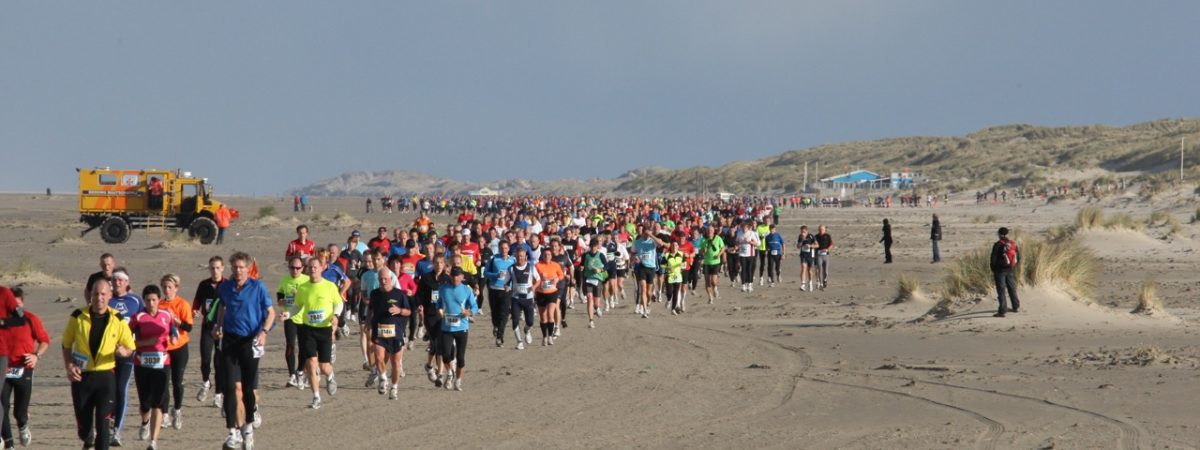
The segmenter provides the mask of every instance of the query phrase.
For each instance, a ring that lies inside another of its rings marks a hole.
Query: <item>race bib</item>
[[[543,292],[548,291],[555,289],[555,282],[552,280],[546,280],[542,282],[542,288]]]
[[[209,298],[210,299],[205,299],[205,311],[209,311],[210,310],[215,299]]]
[[[585,280],[587,284],[594,286],[598,286],[599,284],[599,280],[592,278],[590,278]]]
[[[461,322],[463,317],[459,316],[450,316],[445,318],[448,325],[453,326],[458,326]]]
[[[777,249],[772,249],[769,254],[772,256],[776,256],[779,255],[779,250]]]
[[[643,251],[638,253],[640,259],[644,265],[646,261],[653,261],[655,258],[655,251]]]
[[[826,250],[820,250],[816,253],[819,255],[828,255],[828,251]]]
[[[669,275],[668,279],[668,283],[678,283],[682,282],[682,274],[680,273],[673,273]]]
[[[6,374],[6,378],[11,379],[18,379],[22,377],[26,368],[22,366],[17,367],[11,367],[7,369]]]
[[[498,277],[496,277],[500,280],[506,280],[507,278],[508,273],[506,271],[502,271],[498,273]]]
[[[155,369],[160,369],[165,367],[166,353],[164,352],[144,352],[137,355],[139,366]]]
[[[433,302],[438,302],[440,299],[440,292],[436,291],[432,291],[434,292],[431,292],[431,298]]]
[[[396,337],[396,332],[394,324],[380,324],[378,328],[378,337],[383,338],[392,338]]]
[[[515,292],[520,295],[524,296],[529,294],[531,285],[527,283],[523,283],[515,285]]]
[[[307,314],[307,321],[309,325],[321,325],[325,321],[326,317],[325,310],[321,309],[323,310],[309,311]]]
[[[72,356],[73,362],[82,370],[85,368],[90,358],[86,355],[76,351],[72,351]]]
[[[295,297],[291,295],[284,297],[284,305],[289,308],[293,307],[295,302]]]

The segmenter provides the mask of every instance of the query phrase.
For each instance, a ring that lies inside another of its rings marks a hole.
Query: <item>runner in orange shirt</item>
[[[178,295],[181,280],[176,274],[168,274],[161,277],[160,284],[163,294],[158,306],[170,313],[178,330],[179,336],[177,341],[168,344],[167,349],[171,360],[170,369],[171,389],[173,394],[174,408],[169,415],[164,416],[163,427],[170,426],[177,430],[182,429],[181,410],[183,405],[184,385],[184,375],[189,357],[188,352],[189,333],[193,326],[193,311],[189,302]]]
[[[535,301],[538,308],[543,340],[542,345],[554,345],[553,333],[557,316],[558,302],[558,283],[566,278],[561,265],[553,261],[551,251],[542,251],[540,261],[535,265],[536,281]]]

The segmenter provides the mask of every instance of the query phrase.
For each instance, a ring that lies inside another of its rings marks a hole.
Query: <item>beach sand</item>
[[[648,320],[633,314],[633,293],[589,330],[581,307],[568,313],[569,327],[554,347],[494,347],[487,311],[473,326],[463,393],[436,389],[423,377],[424,345],[407,354],[399,401],[390,401],[363,386],[366,376],[353,339],[342,341],[336,366],[341,389],[318,411],[308,410],[309,393],[284,386],[283,332],[272,332],[261,372],[263,426],[256,434],[257,448],[657,448],[1057,448],[1196,448],[1200,441],[1198,328],[1197,225],[1185,225],[1182,235],[1162,239],[1162,230],[1085,232],[1079,237],[1103,263],[1089,305],[1053,288],[1021,288],[1022,312],[994,319],[995,299],[991,295],[943,320],[922,319],[932,301],[892,304],[898,274],[912,274],[933,294],[944,267],[961,254],[991,242],[999,225],[1033,233],[1072,221],[1081,201],[976,206],[972,200],[929,208],[786,210],[780,228],[791,247],[800,225],[827,224],[838,248],[832,258],[829,289],[800,293],[795,251],[784,261],[783,283],[742,294],[723,276],[716,305],[707,305],[703,293],[690,296],[687,313],[674,317],[658,302]],[[272,291],[284,271],[283,252],[296,224],[307,223],[317,244],[343,243],[355,227],[369,237],[377,226],[409,225],[413,214],[363,214],[363,199],[315,199],[315,213],[292,213],[291,198],[228,198],[228,203],[242,211],[222,246],[201,246],[172,237],[173,232],[137,230],[126,244],[104,244],[95,231],[80,240],[76,197],[0,194],[1,284],[25,284],[28,309],[42,316],[54,342],[37,372],[31,412],[34,448],[78,448],[68,386],[58,348],[67,314],[82,304],[83,281],[96,269],[99,254],[110,251],[128,269],[137,289],[172,271],[183,279],[181,295],[190,300],[210,255],[246,251],[256,258]],[[226,433],[218,409],[194,399],[199,379],[199,345],[193,339],[182,430],[164,429],[159,449],[218,448]],[[1154,277],[1168,314],[1158,318],[1131,314],[1143,279]],[[931,212],[939,213],[944,228],[943,265],[930,264],[929,225]],[[879,222],[886,217],[893,223],[895,264],[883,264]],[[137,439],[136,394],[132,392],[124,446],[144,448]],[[1114,200],[1104,206],[1144,219],[1151,207]],[[277,218],[251,219],[261,206],[275,206]],[[42,273],[13,274],[18,264]],[[435,216],[440,230],[450,218]],[[353,216],[332,220],[338,210]]]

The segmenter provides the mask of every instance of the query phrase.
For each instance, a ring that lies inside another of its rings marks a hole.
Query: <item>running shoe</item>
[[[398,398],[398,385],[396,384],[392,384],[390,390],[389,395],[389,399],[392,400],[397,400]]]
[[[327,379],[326,388],[327,392],[330,396],[334,396],[336,394],[338,385],[337,384],[335,377],[332,372]]]
[[[805,284],[806,283],[801,283],[800,288],[800,289],[802,292],[807,291]]]
[[[426,368],[426,372],[428,376],[430,382],[435,382],[437,379],[437,373],[435,368],[427,365]]]
[[[242,434],[243,450],[253,450],[254,444],[254,428],[251,424],[246,424],[242,430]]]
[[[171,426],[171,417],[169,413],[163,414],[163,418],[160,425],[160,428],[165,429]]]
[[[716,286],[714,286],[714,296],[715,298],[719,298],[720,297],[719,288]]]
[[[598,317],[602,317],[603,313],[603,309],[601,308],[597,308],[596,307],[595,314]]]
[[[518,341],[516,348],[518,350],[524,350],[525,348],[525,343],[522,341]]]
[[[594,320],[589,320],[589,328],[595,328],[595,324]]]
[[[556,324],[553,331],[552,337],[556,338],[561,336],[561,328],[560,326]]]
[[[122,445],[121,437],[119,432],[116,432],[111,435],[110,442],[110,447],[121,447]]]
[[[140,424],[142,425],[139,428],[138,440],[143,441],[147,440],[150,435],[150,422]]]
[[[532,335],[530,332],[530,327],[526,327],[524,331],[525,337],[525,342],[527,345],[532,344]]]
[[[148,446],[147,449],[148,450],[157,450],[157,445],[156,441],[151,441]]]
[[[671,311],[672,315],[678,315],[678,309],[672,309]]]
[[[495,343],[496,347],[501,347],[503,346],[503,342],[501,338],[497,337],[495,340]]]
[[[367,371],[374,371],[374,369],[367,360],[364,360],[362,364],[362,370]]]
[[[760,276],[760,284],[759,282],[760,287],[765,285],[765,278]]]
[[[554,337],[549,337],[548,339],[549,345],[553,346],[554,344],[555,346],[556,338]]]
[[[299,383],[297,387],[299,390],[303,390],[309,388],[309,383],[307,377],[302,373],[298,373],[297,376]]]
[[[372,370],[368,378],[367,379],[364,387],[369,388],[374,386],[379,377],[376,371]]]
[[[547,346],[548,344],[548,337],[543,337],[542,340],[541,345],[543,346]]]
[[[240,449],[242,445],[242,439],[241,435],[237,431],[231,430],[226,440],[225,440],[223,448],[227,450],[233,450]]]
[[[455,380],[452,374],[448,373],[442,383],[443,387],[448,390],[452,389]]]
[[[399,375],[401,378],[405,378],[406,377],[406,373],[403,366],[403,362],[401,361],[399,369]]]
[[[388,385],[388,379],[385,377],[381,377],[383,378],[379,381],[378,388],[378,394],[382,395],[386,393]]]
[[[753,285],[752,283],[748,285],[748,292],[753,292]]]
[[[462,388],[462,380],[460,379],[455,379],[454,382],[454,390],[462,392],[460,391],[464,390]]]
[[[214,395],[213,400],[213,406],[218,408],[222,408],[223,406],[223,395],[222,393],[218,393]]]
[[[256,429],[261,427],[262,423],[262,416],[256,405],[256,409],[253,415],[252,426]]]
[[[417,337],[418,339],[422,339],[425,337],[426,331],[424,326],[422,326],[417,328]]]
[[[286,384],[286,386],[292,387],[296,387],[299,383],[297,379],[297,374],[293,373],[289,375],[289,378]]]
[[[197,394],[196,398],[198,402],[204,402],[207,398],[208,392],[210,388],[210,381],[204,381],[201,386]]]
[[[20,427],[19,432],[20,436],[19,438],[22,446],[29,446],[32,439],[30,427],[27,423],[24,427]]]
[[[172,428],[176,430],[180,430],[182,428],[181,411],[180,409],[174,409],[170,415],[172,424]]]
[[[319,409],[321,406],[321,398],[318,396],[314,396],[310,405],[309,404],[309,408],[314,409]]]
[[[414,347],[414,341],[410,340],[407,344],[407,348],[408,350],[412,350]]]

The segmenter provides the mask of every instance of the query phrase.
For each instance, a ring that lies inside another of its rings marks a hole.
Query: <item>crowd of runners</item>
[[[789,199],[722,201],[695,199],[646,200],[529,198],[448,209],[424,208],[413,222],[393,230],[380,226],[370,239],[353,229],[344,243],[317,246],[305,225],[297,226],[295,239],[281,247],[287,273],[270,288],[257,269],[259,261],[273,264],[278,256],[237,254],[208,258],[209,277],[199,282],[191,301],[179,297],[180,278],[172,274],[145,276],[151,282],[138,289],[137,278],[107,253],[85,285],[86,306],[72,312],[62,336],[63,365],[70,380],[78,436],[85,449],[123,446],[127,406],[132,384],[138,411],[137,438],[156,450],[164,428],[183,428],[184,373],[189,362],[189,340],[200,339],[200,379],[196,400],[221,408],[227,431],[225,448],[254,448],[254,430],[263,424],[258,405],[259,366],[269,334],[283,334],[288,386],[311,393],[310,409],[320,409],[323,395],[335,396],[339,380],[335,366],[339,348],[361,358],[366,385],[392,401],[398,399],[406,351],[422,353],[423,375],[435,388],[463,391],[470,329],[490,325],[494,346],[523,350],[532,345],[554,346],[570,324],[593,329],[627,301],[637,317],[648,319],[657,308],[674,315],[689,312],[689,297],[712,304],[718,301],[723,277],[744,293],[777,285],[785,252],[799,254],[801,290],[825,289],[833,240],[823,225],[788,239],[778,232],[779,209],[803,204]],[[8,344],[4,406],[11,396],[21,444],[32,441],[28,420],[32,374],[50,341],[37,316],[22,309],[21,294],[0,287],[0,334]],[[6,415],[2,429],[6,448],[15,446]],[[440,228],[433,216],[448,222]]]

